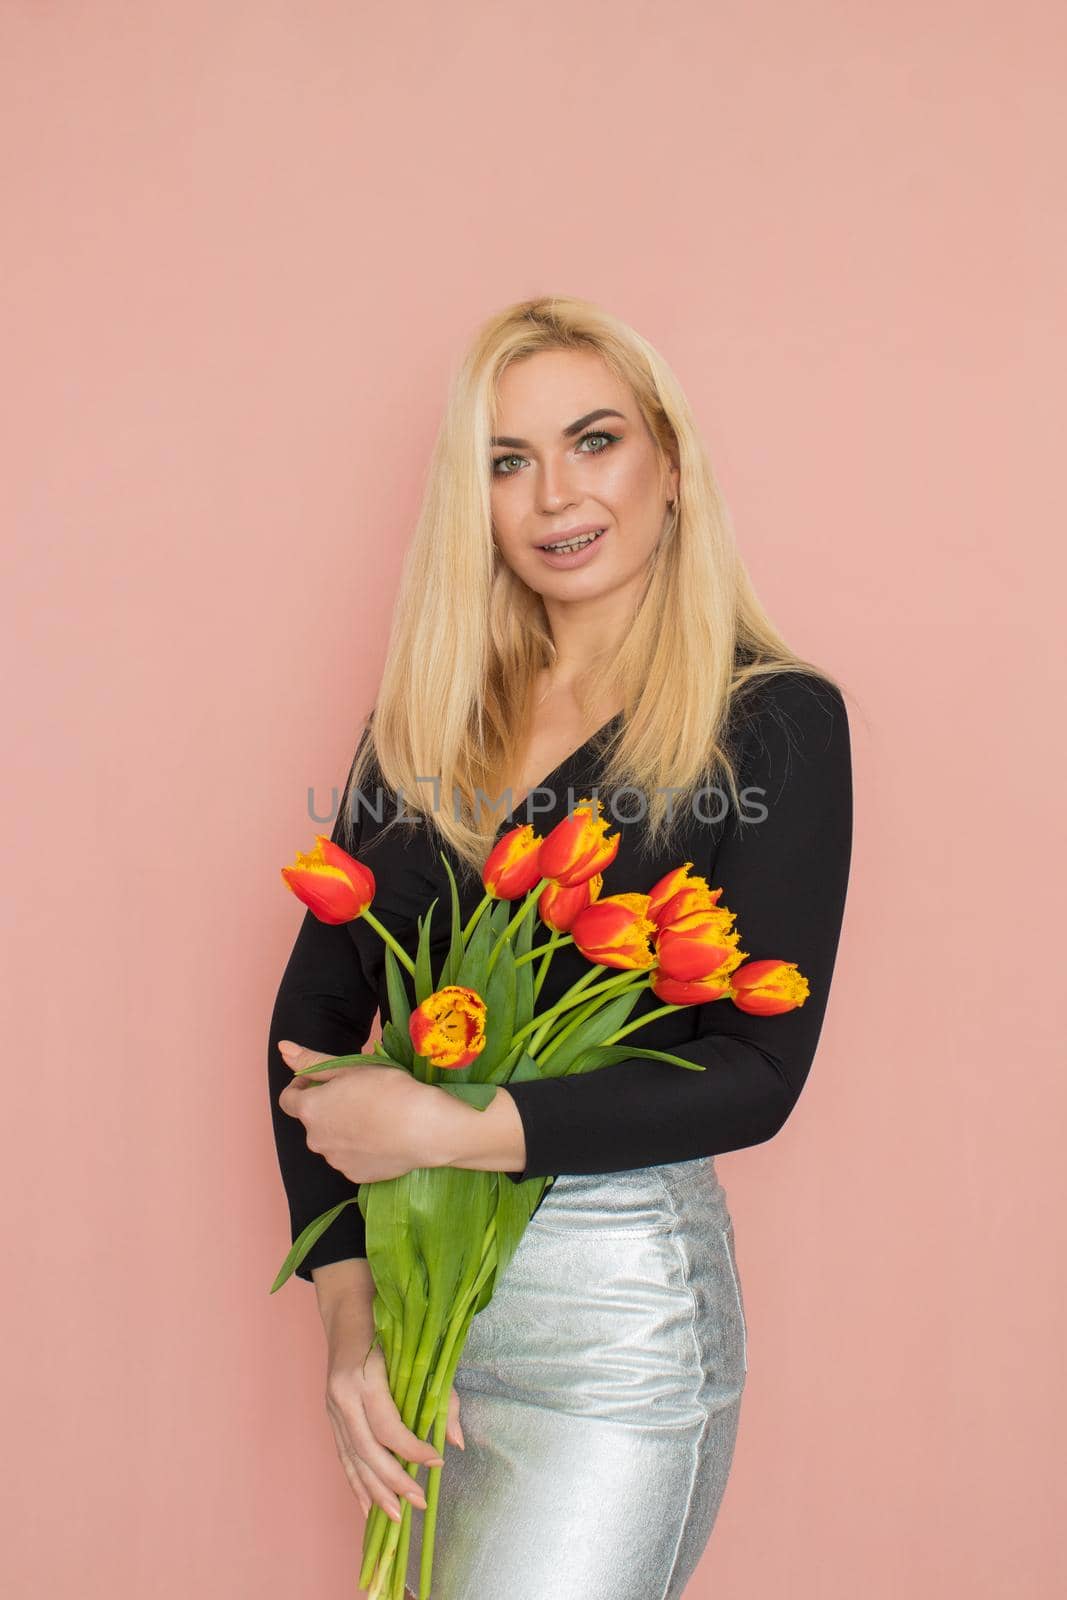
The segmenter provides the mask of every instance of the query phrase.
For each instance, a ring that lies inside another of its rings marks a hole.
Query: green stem
[[[535,907],[538,899],[545,886],[552,880],[543,877],[526,895],[520,907],[502,931],[491,951],[486,970],[486,981],[493,970],[501,950],[508,939]]]
[[[389,1389],[399,1410],[402,1397],[408,1393],[417,1351],[427,1319],[424,1309],[422,1325],[415,1326],[414,1308],[405,1304],[405,1311],[412,1313],[402,1317],[400,1323],[390,1322],[388,1348],[385,1352]],[[364,1538],[363,1558],[358,1587],[365,1588],[373,1575],[371,1594],[384,1600],[383,1586],[387,1576],[386,1565],[390,1554],[396,1547],[394,1536],[403,1524],[394,1522],[382,1508],[375,1503],[369,1516]],[[410,1503],[401,1497],[402,1516],[406,1516],[411,1509]],[[410,1465],[406,1468],[413,1475]]]
[[[587,1006],[583,1005],[576,1016],[554,1035],[543,1050],[539,1049],[537,1057],[538,1065],[542,1072],[546,1063],[555,1051],[576,1029],[580,1028],[592,1013],[599,1009],[599,1005]],[[629,972],[623,979],[615,982],[599,985],[596,989],[589,991],[590,997],[613,992],[619,994],[627,992],[633,988],[646,988],[647,982],[630,982],[635,974]],[[635,1026],[641,1026],[648,1017],[641,1017]]]
[[[404,1600],[406,1575],[411,1533],[415,1511],[409,1503],[408,1512],[399,1526],[400,1530],[399,1546],[394,1559],[393,1577],[390,1600]]]
[[[551,939],[546,943],[534,946],[522,955],[515,958],[515,967],[534,960],[543,955],[546,963],[557,948],[569,943],[573,943],[571,936],[554,931]]]
[[[432,1437],[435,1449],[443,1456],[452,1386],[474,1313],[477,1290],[473,1290],[465,1314],[455,1325],[451,1340],[446,1346],[427,1399],[427,1409],[434,1403],[436,1407]],[[427,1507],[424,1513],[419,1583],[419,1600],[430,1595],[431,1574],[440,1492],[442,1469],[434,1468],[428,1475],[426,1495]],[[421,1422],[425,1425],[426,1415],[425,1410]]]
[[[378,1553],[391,1521],[382,1507],[375,1501],[365,1523],[361,1572],[358,1587],[365,1588],[373,1576]],[[394,1318],[386,1317],[382,1315],[387,1324],[384,1335],[379,1328],[376,1338],[381,1347],[388,1372],[393,1370],[398,1341],[398,1331]],[[375,1305],[376,1326],[379,1313],[382,1309],[380,1298],[376,1296]]]
[[[546,951],[535,979],[533,995],[535,1006],[540,994],[541,990],[551,964],[552,957],[557,948],[568,942],[573,943],[571,935],[565,935],[559,930],[553,929],[547,947],[541,947]],[[530,958],[537,953],[536,949],[529,952]],[[524,955],[516,965],[527,959]]]
[[[379,934],[411,976],[415,976],[415,965],[414,961],[393,936],[374,915],[368,907],[361,915]]]
[[[362,1564],[358,1580],[358,1588],[363,1589],[373,1584],[369,1591],[372,1595],[381,1592],[381,1580],[384,1575],[379,1553],[392,1521],[383,1508],[375,1501],[368,1516],[365,1528]]]
[[[419,1600],[427,1600],[431,1592],[431,1576],[442,1469],[434,1469],[428,1477],[426,1494],[427,1506],[424,1515],[418,1591]],[[448,1401],[439,1408],[433,1429],[432,1438],[435,1449],[440,1453],[444,1452],[448,1415]]]
[[[589,988],[592,979],[605,970],[614,970],[598,965],[593,967],[549,1010],[539,1014],[513,1035],[513,1041],[519,1041],[527,1034],[536,1029],[534,1037],[526,1047],[530,1055],[536,1059],[538,1050],[552,1031],[552,1025],[558,1017],[580,1005],[584,1006],[589,999],[595,996],[612,995],[629,987],[634,977],[633,971],[629,969],[620,976],[614,976]]]
[[[425,1371],[417,1389],[414,1371],[410,1374],[402,1396],[395,1396],[405,1425],[422,1438],[422,1431],[432,1419],[435,1423],[434,1446],[442,1454],[452,1376],[462,1353],[464,1339],[458,1337],[462,1329],[464,1334],[473,1314],[473,1308],[486,1277],[495,1265],[496,1212],[486,1226],[481,1256],[473,1283],[465,1293],[462,1289],[456,1299],[466,1310],[446,1326],[443,1336],[444,1346],[427,1381]],[[393,1564],[406,1520],[412,1509],[409,1501],[401,1498],[402,1518],[400,1524],[389,1519],[379,1559],[378,1576],[387,1583],[394,1570]],[[442,1468],[430,1468],[428,1473],[427,1510],[424,1514],[424,1539],[432,1539],[435,1518],[427,1530],[425,1518],[429,1515],[432,1490],[434,1510],[436,1516],[435,1480],[439,1480]],[[366,1559],[359,1580],[359,1587],[365,1586],[369,1574]],[[407,1463],[404,1468],[413,1478],[417,1476],[419,1463]],[[439,1404],[447,1372],[449,1387],[443,1407]],[[428,1344],[424,1328],[420,1346]],[[427,1323],[436,1321],[436,1316],[427,1314]]]
[[[476,927],[478,922],[484,913],[487,907],[495,902],[495,897],[487,891],[472,913],[462,932],[462,938],[465,949],[469,942],[471,935]]]
[[[634,1020],[629,1022],[604,1042],[605,1046],[613,1045],[630,1033],[656,1019],[685,1008],[681,1006],[672,1004],[666,1004],[659,1008],[646,1013]]]
[[[583,1001],[585,997],[584,992],[605,968],[599,965],[592,965],[582,977],[573,984],[549,1011],[537,1015],[512,1035],[512,1047],[530,1034],[547,1030],[555,1016]],[[536,1045],[536,1041],[528,1047],[532,1055]]]

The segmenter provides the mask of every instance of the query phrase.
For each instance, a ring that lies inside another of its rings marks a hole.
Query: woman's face
[[[499,411],[492,447],[491,505],[494,539],[504,561],[528,586],[549,601],[585,600],[639,581],[662,533],[669,500],[677,498],[678,468],[663,475],[655,443],[628,387],[614,376],[596,351],[544,351],[511,363],[498,382]],[[574,553],[547,554],[542,547],[588,530],[604,530]]]

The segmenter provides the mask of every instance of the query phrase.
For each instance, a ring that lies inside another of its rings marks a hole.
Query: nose
[[[547,513],[557,513],[573,503],[575,499],[574,490],[570,480],[570,470],[567,462],[548,457],[541,468],[537,482],[538,500],[541,509]]]

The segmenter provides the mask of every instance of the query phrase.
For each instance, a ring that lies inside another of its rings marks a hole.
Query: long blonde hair
[[[687,399],[665,360],[634,329],[595,304],[561,295],[516,302],[489,318],[476,333],[454,378],[432,455],[423,500],[403,567],[377,700],[362,729],[346,792],[345,835],[352,841],[357,792],[383,788],[388,799],[400,794],[408,820],[430,819],[438,831],[438,843],[479,873],[503,817],[490,808],[523,755],[538,675],[556,654],[542,600],[503,563],[491,534],[490,469],[499,377],[510,363],[547,350],[593,350],[630,387],[662,458],[679,468],[679,492],[654,555],[631,625],[610,657],[593,663],[576,693],[591,735],[597,731],[591,708],[609,702],[624,706],[620,728],[606,746],[598,787],[635,786],[646,798],[647,847],[652,848],[668,828],[668,788],[678,814],[699,785],[725,781],[735,807],[738,802],[734,761],[727,732],[733,700],[756,678],[786,669],[836,681],[791,651],[761,606],[737,549],[731,522]]]

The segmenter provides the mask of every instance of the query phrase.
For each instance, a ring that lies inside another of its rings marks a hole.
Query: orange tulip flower
[[[650,968],[657,959],[650,943],[656,932],[656,925],[647,915],[648,895],[636,893],[623,893],[596,900],[577,915],[570,931],[576,945],[588,960],[609,967],[634,970]]]
[[[539,853],[542,840],[529,823],[509,830],[494,846],[490,852],[482,872],[483,885],[488,893],[499,899],[510,901],[524,897],[544,875],[539,866]]]
[[[458,985],[448,985],[432,994],[411,1013],[409,1031],[415,1050],[438,1068],[457,1069],[469,1065],[485,1049],[486,1039],[485,1026],[487,1009],[484,1001],[474,990]]]
[[[809,996],[811,987],[795,963],[774,959],[766,959],[747,962],[733,973],[731,979],[731,994],[737,1008],[754,1015],[772,1015],[799,1008]]]
[[[694,910],[715,910],[722,890],[709,890],[706,878],[696,877],[683,878],[679,884],[677,872],[669,872],[666,878],[660,878],[657,888],[669,878],[675,880],[673,893],[666,889],[653,904],[657,928],[663,933],[684,918],[693,915]]]
[[[715,973],[721,976],[739,966],[747,953],[737,949],[741,933],[730,930],[735,915],[725,907],[712,905],[707,909],[693,911],[674,920],[658,931],[656,942],[658,962],[665,976],[676,980],[687,981],[708,977]]]
[[[550,831],[540,846],[540,875],[552,879],[562,887],[575,887],[606,868],[617,856],[622,834],[607,835],[608,821],[600,815],[601,801],[582,798],[571,816],[565,818]]]
[[[538,911],[542,922],[551,929],[563,933],[569,933],[578,914],[599,897],[604,879],[601,874],[597,874],[572,888],[565,888],[552,881],[543,890],[538,900]]]
[[[717,904],[723,889],[710,889],[705,878],[688,872],[693,863],[687,860],[681,868],[674,869],[658,881],[650,892],[650,914],[661,930],[671,925],[674,921],[695,911],[709,909]]]
[[[720,976],[714,973],[706,977],[686,981],[670,978],[659,967],[651,977],[649,986],[657,997],[665,1003],[682,1006],[701,1004],[729,997],[732,993],[729,976]]]
[[[308,853],[298,851],[295,864],[281,869],[282,880],[310,909],[320,921],[334,926],[357,919],[370,905],[377,889],[373,872],[323,834],[317,834],[315,849]]]

